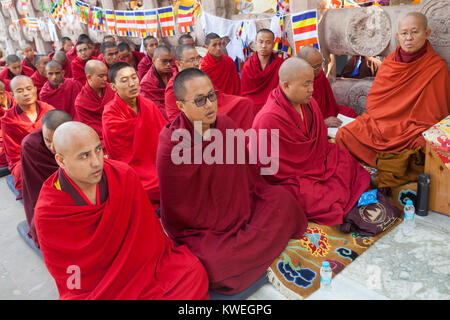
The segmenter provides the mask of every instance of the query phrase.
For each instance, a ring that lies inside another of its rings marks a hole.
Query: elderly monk
[[[123,162],[104,159],[101,142],[94,130],[86,125],[78,122],[68,122],[59,126],[54,133],[53,142],[56,153],[55,158],[60,168],[43,184],[35,210],[35,222],[37,234],[45,263],[58,288],[60,299],[97,299],[108,300],[119,299],[124,300],[147,299],[205,299],[209,298],[207,274],[200,261],[189,250],[186,246],[176,246],[172,240],[166,236],[135,171]]]
[[[211,154],[211,127],[216,132],[213,136],[224,135],[237,128],[233,121],[225,115],[218,114],[218,105],[214,87],[209,77],[199,69],[189,68],[180,72],[174,82],[174,87],[177,103],[182,112],[172,123],[163,128],[160,137],[157,158],[157,168],[161,192],[161,216],[164,229],[178,243],[186,244],[203,263],[208,273],[211,290],[223,294],[233,294],[243,291],[263,275],[276,257],[282,252],[290,238],[301,236],[305,230],[307,222],[303,212],[293,197],[281,187],[268,185],[262,178],[256,165],[239,162],[235,146],[223,149],[224,144],[213,149],[221,156],[212,163],[195,162],[194,153]],[[248,151],[243,142],[240,152],[248,159]],[[183,161],[173,160],[174,153],[176,157],[183,157]],[[234,141],[240,140],[235,136]]]
[[[132,65],[137,71],[139,62],[146,56],[146,54],[136,51],[131,50],[131,48],[128,43],[124,42],[122,42],[118,44],[118,48],[119,60],[122,61],[126,62],[131,65]]]
[[[63,66],[64,74],[64,78],[72,78],[72,72],[71,63],[68,62],[67,58],[66,53],[62,52],[63,51],[57,51],[53,57],[53,60],[57,62]]]
[[[168,47],[160,46],[154,50],[153,60],[153,65],[147,73],[142,79],[140,85],[140,94],[144,97],[153,101],[156,105],[166,120],[167,116],[165,108],[165,89],[172,75],[172,70],[173,56]]]
[[[351,123],[338,130],[336,140],[338,144],[348,149],[355,157],[373,167],[378,152],[390,153],[411,150],[426,144],[421,133],[450,114],[450,75],[446,61],[436,53],[427,39],[431,31],[428,27],[426,16],[420,13],[412,12],[401,19],[398,25],[397,38],[400,44],[395,51],[384,59],[371,88],[366,103],[366,112]]]
[[[0,71],[0,80],[4,83],[6,91],[11,92],[10,86],[10,82],[15,76],[22,75],[26,76],[31,77],[34,72],[33,69],[26,67],[22,66],[20,58],[16,55],[12,54],[7,56],[5,62],[7,67]]]
[[[38,97],[42,88],[47,81],[47,78],[45,68],[46,64],[51,60],[48,56],[42,55],[36,55],[34,61],[36,66],[36,70],[31,77],[37,89],[37,91]]]
[[[35,131],[27,135],[23,140],[21,146],[22,183],[22,192],[24,208],[29,229],[28,236],[33,239],[36,247],[39,248],[39,242],[36,233],[34,221],[34,216],[35,206],[38,199],[41,188],[45,180],[51,176],[58,168],[54,155],[53,138],[54,132],[58,126],[65,122],[72,121],[70,115],[61,110],[50,110],[42,117],[42,128]]]
[[[105,64],[108,69],[114,64],[118,62],[119,60],[119,53],[118,48],[115,42],[111,42],[107,41],[102,44],[100,50],[101,54],[99,58],[99,60]]]
[[[109,74],[112,89],[116,92],[114,99],[105,106],[102,118],[104,142],[108,156],[112,159],[122,161],[128,164],[134,169],[141,180],[149,199],[157,210],[159,206],[160,198],[159,187],[156,170],[156,153],[160,131],[167,123],[155,103],[139,94],[139,80],[135,70],[132,66],[124,62],[119,62],[110,69]]]
[[[33,71],[37,71],[37,69],[34,62],[35,54],[34,50],[29,44],[22,49],[22,54],[24,57],[24,59],[22,61],[22,66],[27,67],[33,70]]]
[[[144,77],[153,64],[152,60],[155,48],[158,46],[158,42],[157,38],[156,38],[151,35],[150,35],[145,38],[144,39],[143,43],[146,54],[144,58],[142,58],[138,65],[137,69],[137,73],[140,80]]]
[[[244,129],[249,129],[251,126],[256,113],[256,109],[252,101],[248,98],[217,92],[218,96],[218,113],[227,115],[236,122],[237,127]],[[176,62],[179,72],[188,68],[198,68],[201,58],[194,46],[186,44],[178,46],[175,52]],[[167,116],[169,121],[173,121],[181,112],[177,104],[177,100],[174,93],[173,82],[177,74],[176,72],[170,80],[166,88],[165,95],[165,104]]]
[[[298,57],[286,59],[280,68],[279,73],[280,84],[270,95],[266,104],[257,114],[252,127],[260,133],[262,128],[270,133],[268,144],[275,143],[279,146],[279,170],[265,177],[271,184],[283,186],[293,194],[305,212],[309,221],[325,225],[337,225],[342,224],[343,218],[354,206],[363,192],[368,190],[370,183],[370,177],[366,170],[354,159],[348,151],[333,143],[328,142],[327,131],[319,106],[313,97],[314,72],[309,63]],[[256,144],[253,139],[250,144],[251,151]],[[277,140],[272,142],[272,135],[278,136]]]
[[[89,47],[89,43],[86,41],[82,42],[78,42],[75,46],[77,54],[77,57],[73,60],[71,64],[72,68],[72,75],[74,80],[79,81],[82,86],[86,83],[86,76],[84,70],[86,62],[92,59],[97,60],[99,59],[92,55],[92,48]]]
[[[242,71],[241,82],[241,95],[248,97],[253,100],[258,111],[264,106],[271,91],[278,86],[279,81],[278,72],[281,65],[284,60],[280,58],[273,52],[275,37],[272,31],[267,29],[262,29],[257,32],[255,43],[256,51],[245,63]]]
[[[1,126],[1,119],[7,111],[14,106],[15,102],[10,93],[6,91],[4,83],[0,80],[0,177],[9,174],[10,172],[8,168],[8,164],[4,147]]]
[[[7,110],[1,121],[1,128],[3,136],[3,141],[9,168],[13,175],[15,180],[15,189],[21,191],[22,187],[22,174],[20,158],[20,148],[23,138],[30,133],[41,128],[41,122],[42,118],[46,112],[54,108],[50,105],[37,99],[37,90],[33,82],[29,77],[20,75],[15,77],[10,84],[12,94],[16,103],[15,106]],[[22,197],[19,194],[19,199]]]
[[[200,69],[206,72],[213,82],[215,89],[228,94],[239,95],[240,91],[240,80],[235,63],[228,55],[223,54],[222,48],[222,44],[220,36],[214,33],[209,33],[205,39],[205,47],[207,48],[208,52],[202,60]]]
[[[111,87],[107,81],[107,77],[108,69],[102,61],[92,60],[86,63],[85,69],[87,80],[86,84],[82,88],[75,101],[75,107],[78,121],[86,124],[93,128],[99,136],[101,141],[103,141],[102,122],[102,115],[105,105],[114,99],[115,94]]]
[[[313,97],[318,104],[327,127],[339,127],[342,125],[342,121],[337,118],[338,113],[355,119],[358,115],[354,110],[349,107],[338,105],[336,101],[330,84],[323,70],[324,59],[319,50],[310,45],[301,47],[297,56],[307,61],[313,69],[314,73],[314,86]]]
[[[46,66],[46,70],[48,81],[43,87],[39,95],[39,99],[50,104],[57,109],[66,111],[74,120],[76,118],[75,99],[81,90],[82,86],[79,82],[71,78],[64,79],[64,71],[61,65],[55,61],[49,61]]]

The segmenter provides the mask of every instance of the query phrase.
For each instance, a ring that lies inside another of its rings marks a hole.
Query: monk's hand
[[[342,121],[336,117],[329,117],[324,120],[324,121],[327,127],[340,127],[342,125]]]

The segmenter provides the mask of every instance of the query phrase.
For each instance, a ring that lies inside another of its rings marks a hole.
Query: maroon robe
[[[6,91],[11,92],[10,87],[10,82],[15,76],[12,72],[11,73],[7,67],[0,71],[0,80],[4,83]],[[22,66],[22,73],[20,74],[30,77],[32,76],[34,72],[33,69],[29,68],[25,66]]]
[[[99,60],[97,57],[93,56],[89,59],[85,61],[81,60],[78,56],[71,62],[72,75],[72,79],[79,81],[81,85],[85,84],[87,80],[85,72],[85,66],[88,60]]]
[[[235,63],[228,55],[223,54],[218,61],[213,57],[208,52],[202,60],[200,68],[202,70],[210,77],[215,89],[227,94],[239,95],[240,91],[240,80]]]
[[[23,67],[27,67],[33,70],[33,72],[37,71],[36,67],[34,65],[28,58],[24,58],[22,61],[22,65]]]
[[[138,66],[141,60],[145,58],[147,55],[144,53],[136,51],[132,51],[132,54],[134,58],[134,64],[132,64],[136,71],[138,70]],[[125,61],[123,60],[119,58],[119,61]]]
[[[147,55],[145,55],[145,57],[141,59],[141,60],[138,65],[137,70],[137,75],[141,81],[153,64],[152,59]]]
[[[37,71],[35,71],[31,77],[31,78],[37,89],[38,96],[42,88],[47,81],[47,78],[43,76]]]
[[[307,223],[305,215],[292,195],[281,187],[268,185],[262,178],[256,165],[244,164],[237,164],[237,146],[234,150],[233,164],[174,164],[172,157],[173,150],[180,142],[185,145],[182,152],[190,152],[189,160],[193,163],[194,148],[204,152],[211,142],[205,141],[198,143],[194,140],[194,128],[183,112],[171,123],[164,127],[160,135],[157,156],[157,169],[161,192],[161,216],[163,225],[168,234],[179,243],[186,244],[190,249],[203,263],[208,273],[211,290],[224,294],[233,294],[243,291],[263,275],[274,260],[285,248],[289,239],[301,236],[305,230]],[[215,126],[225,138],[227,129],[236,129],[234,122],[226,115],[218,115]],[[179,140],[171,137],[183,132],[189,132],[190,137],[184,136]],[[221,160],[225,163],[229,150],[225,149]],[[247,150],[244,145],[242,149],[248,159]]]
[[[165,103],[165,94],[166,86],[163,81],[161,77],[153,65],[151,68],[140,82],[140,94],[146,98],[152,100],[156,105],[166,120],[167,118]],[[169,74],[168,77],[171,78],[173,74]]]
[[[5,94],[7,98],[7,105],[5,106],[0,106],[0,168],[3,167],[7,167],[8,163],[6,157],[6,153],[4,148],[2,132],[1,127],[1,118],[4,116],[8,109],[12,108],[14,106],[15,102],[10,93],[6,91],[5,90]],[[5,108],[2,107],[7,107]]]
[[[65,111],[71,116],[73,120],[76,120],[75,100],[80,91],[82,87],[79,82],[73,79],[69,78],[70,79],[64,79],[62,84],[56,89],[48,82],[44,85],[39,95],[39,99],[50,104],[57,109]]]

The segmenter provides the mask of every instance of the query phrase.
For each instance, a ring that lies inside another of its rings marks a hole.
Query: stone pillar
[[[344,105],[352,108],[354,111],[360,115],[366,111],[366,99],[371,87],[373,83],[374,78],[366,78],[357,80],[355,79],[350,79],[336,78],[331,84],[335,96],[336,102],[340,105]]]

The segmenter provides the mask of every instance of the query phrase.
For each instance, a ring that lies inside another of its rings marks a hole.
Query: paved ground
[[[333,279],[333,292],[326,296],[318,290],[307,299],[343,299],[362,300],[395,299],[450,299],[450,217],[431,212],[428,217],[417,217],[417,225],[413,235],[406,235],[399,226],[378,241]],[[5,178],[0,178],[0,299],[29,299],[46,300],[59,299],[56,287],[43,262],[25,243],[19,236],[16,229],[19,222],[23,221],[25,217],[22,205],[7,187]],[[249,298],[252,299],[286,299],[271,284],[267,284]]]

